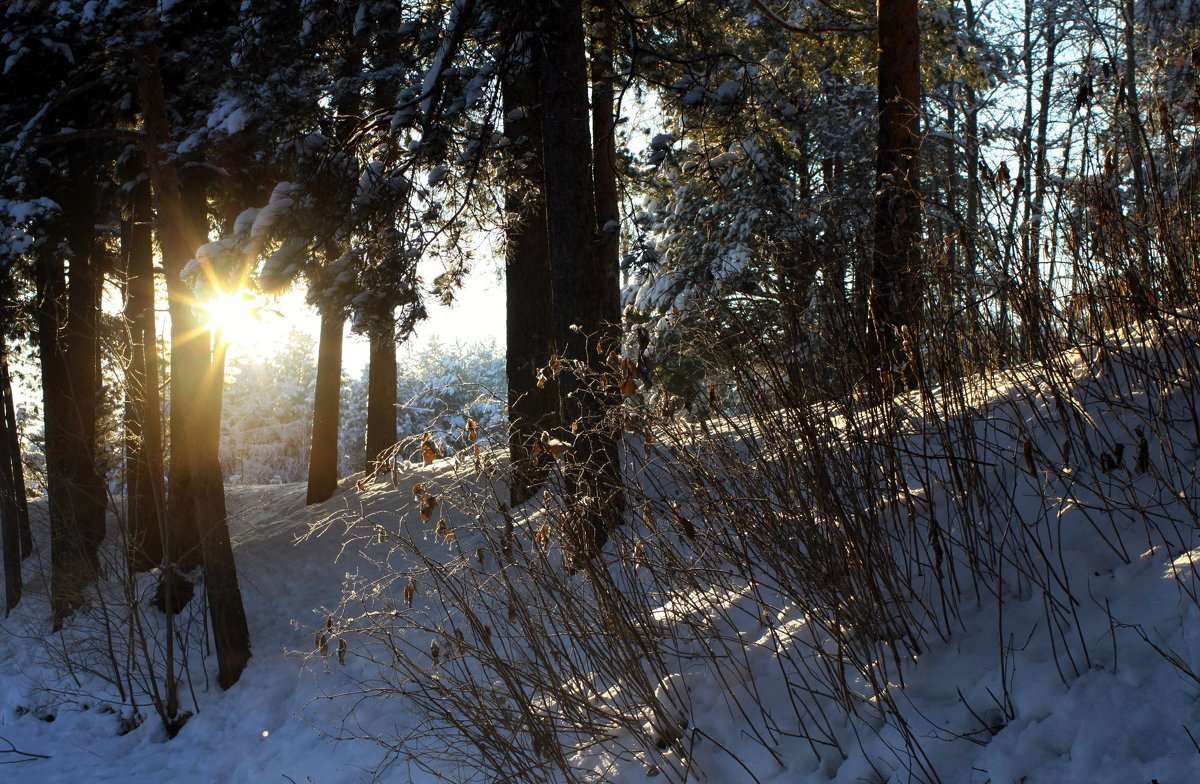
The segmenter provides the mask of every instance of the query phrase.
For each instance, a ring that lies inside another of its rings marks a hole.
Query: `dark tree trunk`
[[[1135,0],[1124,0],[1122,9],[1123,23],[1124,64],[1119,95],[1124,105],[1124,121],[1120,125],[1129,152],[1136,213],[1143,217],[1133,225],[1146,225],[1151,220],[1147,191],[1150,184],[1146,174],[1147,165],[1153,171],[1154,157],[1145,157],[1144,150],[1146,128],[1141,115],[1137,81],[1137,43],[1136,39],[1137,11]],[[1132,265],[1125,273],[1132,315],[1135,320],[1148,320],[1154,312],[1152,307],[1154,279],[1161,274],[1152,272],[1145,229],[1132,233],[1130,250]]]
[[[869,281],[868,318],[869,359],[884,393],[917,383],[919,372],[916,364],[921,316],[921,204],[919,182],[919,144],[920,78],[918,0],[878,0],[878,78],[879,124],[875,218],[875,244]]]
[[[218,684],[227,690],[238,680],[251,654],[248,627],[239,588],[227,524],[219,456],[220,416],[225,354],[218,338],[214,354],[211,333],[194,312],[190,290],[180,275],[195,249],[207,236],[206,175],[201,174],[182,185],[174,162],[163,160],[161,152],[171,137],[168,113],[156,47],[148,42],[140,59],[139,90],[149,145],[159,237],[171,313],[172,366],[170,419],[171,437],[167,523],[164,530],[165,567],[162,603],[171,612],[180,606],[175,575],[202,563],[219,670]]]
[[[559,392],[565,439],[574,439],[563,469],[570,493],[579,500],[578,530],[565,532],[577,563],[597,553],[606,541],[608,528],[619,522],[619,455],[615,430],[605,420],[605,412],[613,406],[612,394],[604,390],[608,368],[605,352],[613,347],[597,346],[606,339],[606,302],[611,302],[611,278],[606,274],[596,238],[596,208],[589,127],[588,78],[580,0],[546,0],[541,7],[540,93],[542,98],[543,157],[548,245],[555,317],[556,351],[563,361]]]
[[[55,627],[76,605],[73,596],[77,589],[67,575],[75,571],[69,553],[68,544],[78,541],[71,495],[73,486],[69,472],[68,439],[65,431],[72,419],[69,380],[60,333],[65,303],[66,281],[63,261],[50,255],[55,251],[51,250],[36,262],[35,270],[37,307],[35,314],[42,385],[45,441],[44,448],[50,529],[51,565],[51,604]]]
[[[98,168],[89,160],[72,167],[73,191],[78,201],[71,205],[68,240],[72,255],[68,268],[65,350],[68,377],[71,387],[74,412],[71,429],[75,480],[78,484],[76,508],[77,520],[87,563],[94,571],[98,571],[98,551],[105,535],[107,502],[106,484],[97,462],[98,422],[102,393],[99,366],[99,320],[103,279],[101,258],[96,239],[96,226],[99,220]]]
[[[7,441],[3,448],[7,453],[16,492],[14,497],[19,545],[19,557],[22,561],[33,553],[33,538],[30,523],[22,459],[15,404],[11,391],[11,380],[7,361],[2,368],[5,375],[0,381],[6,390],[3,415],[7,424]],[[7,360],[7,347],[0,342],[0,348]]]
[[[614,52],[616,36],[616,24],[613,0],[591,0],[594,33],[590,54],[592,141],[592,166],[596,215],[597,261],[600,276],[601,328],[594,353],[614,357],[620,353],[622,332],[620,290],[620,216],[617,185],[617,174]],[[607,395],[606,408],[610,415],[605,423],[610,430],[600,448],[605,457],[604,480],[608,486],[600,497],[606,498],[608,525],[617,524],[625,515],[625,496],[620,487],[621,482],[617,441],[619,430],[611,431],[621,403],[619,394]]]
[[[82,492],[87,480],[79,475],[83,469],[80,451],[84,438],[76,404],[62,327],[66,308],[66,277],[63,263],[59,259],[43,258],[37,265],[38,310],[37,314],[39,350],[42,372],[46,467],[49,502],[51,556],[51,605],[54,628],[59,628],[63,620],[82,604],[84,589],[95,576],[96,564],[87,544],[88,539],[82,522],[89,506]]]
[[[980,200],[981,190],[980,168],[981,150],[978,119],[980,104],[975,88],[968,79],[963,86],[965,104],[964,113],[966,135],[964,151],[967,171],[965,224],[960,234],[964,251],[964,272],[967,285],[963,289],[966,300],[963,304],[966,322],[966,334],[971,335],[968,359],[974,368],[979,367],[985,359],[979,350],[981,340],[977,333],[982,323],[979,303],[980,299],[980,289],[977,282],[979,267],[979,253],[976,233],[979,229],[981,206]],[[975,9],[972,0],[965,0],[963,4],[967,34],[974,35],[977,28]]]
[[[218,331],[213,336],[212,361],[204,383],[198,388],[194,452],[195,483],[193,487],[195,514],[199,528],[204,580],[218,664],[218,685],[227,690],[237,682],[251,655],[248,625],[240,590],[228,526],[222,474],[219,458],[220,426],[227,345]]]
[[[396,407],[397,403],[397,369],[394,313],[389,312],[383,320],[372,329],[369,335],[368,403],[366,443],[366,469],[369,474],[376,470],[380,462],[385,460],[397,441]]]
[[[342,357],[345,312],[341,303],[323,304],[320,308],[321,323],[318,350],[308,485],[306,500],[308,504],[319,503],[331,498],[337,488],[339,452]],[[362,97],[358,87],[346,89],[335,101],[334,135],[340,145],[352,145],[361,114]],[[340,75],[347,85],[354,84],[364,65],[362,40],[356,35],[351,37],[342,55]],[[324,242],[326,269],[340,258],[344,245],[335,239],[335,232],[331,232]],[[348,214],[349,204],[342,206]]]
[[[609,344],[604,347],[613,352],[619,347],[621,324],[619,248],[620,241],[616,143],[614,46],[616,29],[612,0],[591,0],[594,32],[591,44],[591,103],[594,188],[599,261],[603,278],[601,291],[604,321]]]
[[[154,299],[151,192],[149,181],[136,183],[132,190],[129,216],[122,227],[122,241],[126,272],[125,322],[129,337],[129,349],[124,420],[127,497],[128,559],[131,569],[148,570],[161,564],[163,559],[162,531],[165,496],[163,477],[164,462]],[[135,178],[142,170],[136,167],[128,175]]]
[[[198,447],[210,419],[204,410],[209,397],[201,392],[213,383],[211,334],[192,304],[192,292],[180,275],[195,249],[206,240],[204,207],[196,203],[196,191],[203,186],[195,181],[188,183],[191,193],[184,191],[173,166],[168,164],[162,171],[171,170],[175,181],[174,195],[169,195],[165,185],[155,203],[168,293],[171,322],[171,360],[169,416],[170,432],[170,461],[168,470],[167,523],[164,532],[164,547],[167,562],[186,572],[203,563],[200,538],[204,525],[195,501],[205,493],[203,468]]]
[[[5,616],[19,603],[23,588],[21,561],[30,554],[32,548],[26,495],[9,369],[7,344],[0,333],[0,437],[0,498],[0,533],[3,539],[3,561],[5,576]]]
[[[96,463],[97,418],[100,394],[97,341],[100,283],[97,263],[92,257],[98,206],[95,170],[81,154],[70,161],[71,189],[58,197],[64,216],[63,232],[70,259],[69,278],[58,248],[48,250],[36,265],[38,343],[42,367],[48,489],[50,498],[51,542],[51,606],[54,629],[83,602],[85,590],[99,573],[98,551],[105,532],[106,489]]]
[[[514,507],[528,500],[546,479],[551,458],[536,446],[543,432],[556,432],[561,422],[558,407],[557,381],[545,374],[539,379],[538,373],[547,367],[554,352],[554,311],[547,246],[545,203],[543,193],[541,121],[537,76],[532,60],[536,52],[515,52],[515,61],[505,70],[502,88],[506,135],[513,143],[510,149],[511,177],[505,193],[506,225],[505,249],[507,329],[506,360],[508,391],[510,470],[510,502]]]
[[[341,372],[344,317],[340,309],[322,308],[317,364],[308,484],[306,502],[310,504],[323,502],[332,496],[337,486]]]

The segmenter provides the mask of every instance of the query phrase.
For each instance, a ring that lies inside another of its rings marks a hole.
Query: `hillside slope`
[[[1186,782],[1200,780],[1200,601],[1197,584],[1200,429],[1194,334],[1177,324],[1171,329],[1114,337],[1105,345],[929,396],[897,401],[890,412],[895,499],[866,492],[856,510],[891,536],[879,552],[911,555],[904,629],[867,627],[850,608],[863,597],[844,595],[839,612],[806,604],[773,572],[705,576],[725,535],[684,497],[688,487],[672,469],[645,456],[639,486],[655,486],[660,510],[682,502],[692,530],[664,536],[649,515],[615,537],[607,563],[622,591],[644,590],[660,574],[666,582],[604,615],[646,637],[630,648],[654,654],[627,682],[598,671],[581,636],[576,662],[562,661],[562,690],[527,699],[563,744],[556,752],[515,724],[472,729],[508,739],[514,760],[545,758],[545,768],[490,770],[496,781],[556,780],[570,769],[579,780],[750,782],[969,782],[975,784]],[[499,608],[487,593],[513,569],[538,562],[563,572],[542,534],[549,513],[534,508],[516,517],[506,566],[495,550],[494,519],[475,515],[491,485],[475,478],[469,460],[405,466],[388,481],[368,485],[347,480],[332,501],[307,509],[299,485],[231,488],[232,527],[255,650],[237,687],[222,694],[192,661],[198,712],[170,742],[148,710],[139,725],[113,685],[89,671],[100,613],[89,612],[59,637],[48,632],[44,580],[28,579],[26,600],[4,624],[0,644],[0,759],[1,780],[172,782],[431,782],[439,779],[405,754],[429,753],[423,764],[464,778],[479,770],[469,738],[403,699],[484,682],[502,644],[509,660],[532,647],[515,633],[501,641],[505,613],[514,630],[533,628],[522,617],[541,612],[547,625],[567,623],[529,589],[525,608]],[[870,441],[877,425],[837,422],[828,427],[831,454]],[[466,608],[501,621],[457,626],[458,659],[436,645],[443,617],[466,618]],[[403,629],[408,619],[426,624],[410,641],[392,637],[394,661],[379,656],[381,635]],[[595,744],[561,723],[573,712],[612,721],[587,730]],[[595,590],[581,574],[561,578],[562,602]],[[714,434],[746,450],[746,433],[713,428]],[[44,511],[35,508],[40,535],[36,562],[46,560]],[[449,501],[453,492],[476,494],[474,505]],[[497,696],[522,690],[486,681]],[[326,656],[314,653],[327,620]],[[434,487],[446,489],[436,509],[429,500]],[[800,492],[794,503],[828,503]],[[455,585],[476,593],[453,600]],[[365,736],[396,744],[391,753]]]

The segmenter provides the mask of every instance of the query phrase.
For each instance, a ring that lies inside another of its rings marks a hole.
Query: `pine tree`
[[[534,20],[510,8],[510,49],[501,76],[505,136],[509,143],[505,150],[508,178],[505,194],[506,361],[508,389],[510,476],[510,502],[514,507],[529,499],[546,479],[550,459],[538,444],[543,433],[557,432],[561,423],[556,380],[547,370],[554,354],[554,304],[547,244],[546,213],[543,184],[541,112],[538,88],[537,48],[529,46]]]
[[[919,180],[920,146],[920,33],[916,0],[879,0],[877,21],[879,46],[878,75],[879,129],[876,174],[875,239],[868,294],[868,349],[884,393],[918,382],[919,372],[916,362],[921,319],[921,213],[922,209]]]
[[[555,320],[555,348],[561,367],[559,378],[559,400],[564,429],[570,430],[572,445],[564,472],[568,487],[581,505],[580,530],[567,532],[577,563],[591,557],[607,541],[608,529],[619,522],[620,466],[616,435],[605,416],[613,403],[603,387],[612,345],[606,340],[610,320],[604,304],[613,300],[608,289],[615,282],[606,271],[598,245],[588,98],[589,79],[585,53],[583,10],[580,0],[547,0],[539,5],[539,88],[542,101],[543,170],[549,261]]]

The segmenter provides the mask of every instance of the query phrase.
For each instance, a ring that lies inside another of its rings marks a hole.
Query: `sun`
[[[221,293],[211,300],[204,302],[203,307],[207,314],[208,329],[221,332],[225,340],[237,341],[252,337],[262,328],[261,319],[258,307],[248,294],[242,291]]]

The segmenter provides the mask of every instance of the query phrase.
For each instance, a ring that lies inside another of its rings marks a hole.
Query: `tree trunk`
[[[100,394],[96,329],[98,321],[100,286],[97,262],[92,258],[97,218],[96,174],[85,153],[75,154],[69,162],[70,189],[57,196],[64,215],[63,235],[70,257],[70,275],[56,248],[49,249],[35,265],[38,304],[36,316],[40,359],[42,364],[47,473],[51,529],[51,603],[53,628],[58,629],[64,619],[83,603],[86,589],[99,573],[98,550],[105,533],[106,487],[96,465],[96,425]]]
[[[1001,314],[1013,313],[1022,320],[1019,327],[1002,318],[1002,333],[1005,351],[1015,351],[1020,357],[1027,347],[1037,344],[1036,272],[1030,268],[1031,179],[1034,77],[1033,54],[1034,41],[1033,14],[1034,0],[1025,0],[1022,58],[1026,80],[1023,117],[1019,132],[1017,154],[1017,175],[1012,184],[1012,202],[1005,233],[1005,259],[1003,269],[1003,280],[1009,283],[1016,275],[1023,284],[1019,286],[1006,286],[1002,302]],[[1023,211],[1018,237],[1018,215]]]
[[[875,241],[868,302],[868,342],[871,362],[884,394],[918,383],[918,340],[921,321],[920,277],[922,271],[920,247],[921,207],[919,184],[919,122],[920,92],[918,3],[914,0],[878,0],[878,59],[879,125],[875,217]]]
[[[227,345],[218,331],[214,331],[212,364],[198,395],[197,426],[193,433],[195,438],[193,470],[196,474],[193,489],[195,513],[199,529],[205,589],[208,601],[218,668],[218,683],[222,689],[229,689],[237,682],[251,655],[248,625],[240,590],[228,526],[222,475],[219,456],[221,410]]]
[[[1046,16],[1044,31],[1046,50],[1039,95],[1039,109],[1034,147],[1032,194],[1030,200],[1028,227],[1028,270],[1026,275],[1030,288],[1030,313],[1027,326],[1025,354],[1031,357],[1045,347],[1045,309],[1049,306],[1048,289],[1041,271],[1041,236],[1047,191],[1047,140],[1058,40],[1056,28],[1055,10],[1047,5],[1044,9]]]
[[[580,0],[545,0],[541,7],[540,93],[542,98],[543,156],[548,246],[555,317],[556,352],[563,362],[559,380],[559,394],[565,440],[575,435],[563,469],[568,489],[579,505],[576,530],[564,532],[575,563],[580,564],[598,552],[607,540],[608,527],[619,523],[619,455],[615,430],[605,420],[605,412],[612,407],[613,395],[605,390],[608,368],[606,353],[613,347],[600,345],[607,335],[605,302],[610,302],[612,279],[606,273],[596,240],[596,208],[589,129],[588,78]]]
[[[66,279],[63,261],[50,255],[55,251],[51,250],[35,262],[36,297],[37,305],[35,314],[43,395],[44,447],[50,530],[51,564],[51,605],[54,626],[58,627],[77,604],[72,598],[76,589],[65,576],[73,570],[67,544],[78,540],[72,512],[71,488],[65,431],[72,419],[68,377],[60,331],[65,302]]]
[[[106,529],[107,493],[106,483],[97,462],[98,422],[102,393],[100,374],[98,333],[103,279],[100,251],[97,245],[96,231],[99,215],[98,167],[89,159],[72,166],[73,191],[79,200],[70,207],[71,222],[68,239],[72,255],[68,268],[65,352],[74,413],[71,427],[78,498],[75,511],[87,563],[98,574],[99,568],[98,554]]]
[[[502,90],[506,137],[512,142],[509,152],[512,170],[505,194],[506,238],[505,248],[507,329],[506,356],[508,395],[510,470],[510,502],[514,507],[528,500],[546,480],[551,458],[537,446],[542,432],[555,432],[560,425],[557,381],[544,374],[539,381],[538,373],[547,367],[554,352],[554,310],[548,254],[542,165],[541,120],[536,69],[532,60],[537,51],[515,53],[513,62],[504,70]]]
[[[1141,116],[1137,82],[1135,29],[1136,15],[1135,0],[1125,0],[1122,10],[1123,22],[1124,63],[1121,94],[1124,100],[1124,134],[1130,157],[1137,219],[1133,225],[1146,226],[1151,219],[1147,194],[1146,162],[1144,152],[1145,130]],[[1154,298],[1152,291],[1154,277],[1150,265],[1148,244],[1144,230],[1134,231],[1131,237],[1133,265],[1125,274],[1129,292],[1131,313],[1136,320],[1147,320],[1154,313],[1151,304]]]
[[[336,492],[338,476],[343,335],[346,316],[342,304],[324,304],[320,309],[321,323],[318,350],[308,485],[306,503],[312,504],[326,501]],[[360,118],[362,98],[359,87],[347,88],[334,100],[335,116],[333,120],[334,137],[340,145],[351,147]],[[358,35],[352,35],[341,56],[339,75],[346,85],[354,85],[364,66],[363,41]],[[326,269],[340,258],[345,245],[336,241],[336,231],[323,240]],[[350,210],[350,204],[342,205],[346,215]]]
[[[974,337],[970,344],[970,358],[973,367],[977,367],[984,358],[977,349],[980,342],[977,334],[981,327],[982,317],[979,304],[981,298],[978,283],[979,258],[976,234],[979,227],[981,183],[980,177],[979,102],[975,87],[968,81],[964,84],[966,141],[965,155],[967,168],[966,219],[961,235],[965,258],[964,268],[966,283],[962,290],[967,301],[963,304],[967,320],[967,334]],[[971,0],[964,0],[965,21],[968,35],[974,35],[977,25],[974,5]]]
[[[619,226],[620,218],[617,188],[617,173],[615,103],[615,68],[614,64],[615,20],[612,0],[591,0],[594,18],[590,62],[593,171],[599,262],[603,277],[601,293],[604,319],[610,344],[604,347],[613,352],[618,349],[621,331],[620,280],[619,253],[620,235]]]
[[[337,486],[341,371],[344,316],[339,308],[322,308],[317,364],[308,484],[306,503],[311,504],[323,502],[332,496]]]
[[[181,603],[176,595],[176,569],[184,571],[202,563],[219,670],[218,684],[227,690],[238,680],[250,655],[248,627],[239,589],[227,525],[219,457],[220,415],[225,353],[219,339],[214,356],[211,334],[193,309],[191,291],[180,276],[194,249],[207,238],[207,220],[205,195],[206,175],[198,175],[184,192],[174,162],[161,159],[171,134],[157,48],[151,41],[144,46],[139,66],[139,91],[149,147],[159,238],[169,299],[172,332],[171,423],[171,459],[169,472],[168,525],[164,532],[165,567],[163,605],[169,611],[176,611]]]
[[[62,621],[82,603],[82,593],[92,574],[79,523],[78,509],[82,508],[77,477],[79,466],[74,454],[81,439],[78,429],[77,411],[72,400],[71,382],[60,328],[65,310],[66,280],[64,265],[60,259],[44,257],[36,265],[38,307],[36,315],[43,395],[46,470],[50,525],[51,567],[51,608],[54,629],[60,628]]]
[[[3,539],[3,561],[5,576],[5,615],[7,616],[20,600],[23,588],[21,561],[30,554],[32,547],[25,487],[8,362],[8,348],[0,332],[0,437],[0,498],[0,533]]]
[[[164,463],[154,296],[151,195],[149,181],[143,181],[133,186],[129,216],[122,227],[122,241],[126,272],[125,321],[130,347],[126,377],[124,422],[127,499],[128,561],[133,570],[147,570],[160,565],[163,559],[162,531],[165,496],[163,477]],[[135,177],[142,172],[140,167],[128,171],[128,177]]]
[[[385,462],[397,440],[397,371],[395,326],[394,313],[389,311],[381,323],[376,325],[369,333],[368,405],[366,443],[366,469],[369,474],[378,469],[380,463]]]

